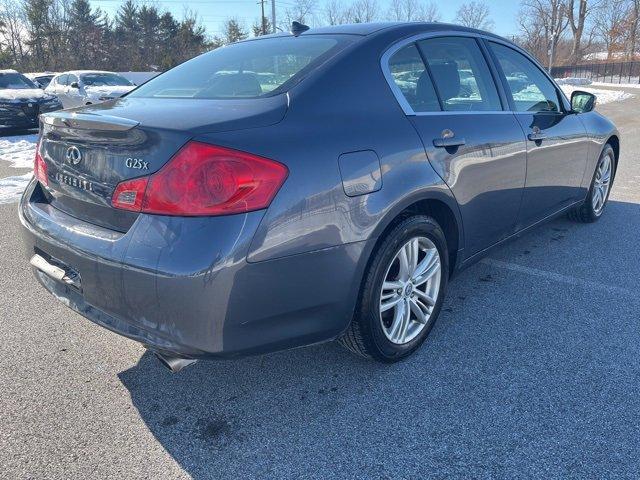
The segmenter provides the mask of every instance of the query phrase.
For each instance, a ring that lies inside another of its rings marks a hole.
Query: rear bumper
[[[369,252],[369,241],[256,263],[247,263],[246,258],[250,242],[265,212],[217,217],[188,218],[141,215],[127,233],[119,233],[77,220],[38,200],[37,183],[32,182],[21,199],[20,212],[27,258],[38,253],[72,269],[81,276],[79,288],[62,283],[37,270],[36,276],[42,285],[63,303],[95,323],[158,350],[193,358],[230,357],[281,350],[336,338],[346,327],[352,316],[365,258]]]

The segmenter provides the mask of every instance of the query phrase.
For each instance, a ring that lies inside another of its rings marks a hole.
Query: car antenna
[[[310,29],[310,27],[299,22],[295,21],[293,21],[291,27],[291,32],[294,36],[298,36],[302,33]]]

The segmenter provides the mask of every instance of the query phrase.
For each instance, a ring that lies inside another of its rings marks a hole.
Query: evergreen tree
[[[138,19],[140,42],[140,60],[139,67],[144,70],[153,69],[157,69],[160,63],[160,59],[161,47],[160,43],[161,37],[161,21],[160,16],[156,7],[144,5],[138,11]]]
[[[252,28],[253,35],[256,37],[272,33],[272,27],[271,23],[268,18],[262,16],[262,24],[260,24],[260,21],[255,22]]]
[[[140,61],[140,39],[138,25],[138,9],[132,0],[127,0],[119,9],[116,14],[115,27],[115,54],[116,65],[115,69],[124,71],[127,70],[138,70]]]
[[[248,33],[244,29],[237,19],[232,18],[226,21],[225,28],[224,39],[225,43],[232,43],[240,41],[245,39],[248,37]]]
[[[49,39],[48,37],[49,31],[48,18],[49,10],[52,4],[52,0],[25,0],[25,15],[27,22],[27,31],[29,39],[26,42],[27,46],[31,48],[32,54],[32,58],[31,67],[37,70],[44,70],[49,64],[51,55],[48,46]]]
[[[98,53],[102,42],[101,11],[93,12],[88,0],[74,0],[71,5],[68,22],[69,27],[67,35],[68,37],[68,46],[72,63],[71,68],[89,68],[101,60]]]

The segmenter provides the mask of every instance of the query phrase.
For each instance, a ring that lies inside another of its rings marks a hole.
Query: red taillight
[[[34,174],[37,180],[44,185],[48,185],[47,166],[45,162],[40,153],[40,140],[37,145],[34,163]]]
[[[153,175],[123,182],[117,186],[112,198],[112,205],[117,208],[154,214],[196,216],[233,214],[262,209],[268,206],[288,175],[288,170],[284,165],[268,159],[243,152],[198,142],[189,142],[161,169]]]

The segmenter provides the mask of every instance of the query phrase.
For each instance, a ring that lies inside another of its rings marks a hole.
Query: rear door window
[[[496,86],[483,54],[475,39],[466,37],[439,37],[420,41],[418,44],[427,63],[437,91],[442,102],[442,106],[445,111],[502,111],[502,106]]]
[[[67,81],[68,77],[67,73],[62,75],[58,76],[56,81],[57,83],[57,85],[64,86],[68,85]]]
[[[492,49],[504,74],[516,111],[523,112],[560,112],[558,92],[553,84],[537,66],[523,55],[509,47],[493,42],[489,42]]]
[[[150,80],[131,93],[130,97],[223,99],[230,98],[257,98],[273,95],[287,90],[295,81],[353,41],[350,36],[304,35],[299,37],[290,37],[268,38],[237,43],[216,49],[182,64]]]
[[[407,102],[414,112],[425,112],[440,111],[440,107],[437,96],[430,77],[418,50],[416,44],[410,44],[392,55],[389,61],[389,70],[394,82]]]

